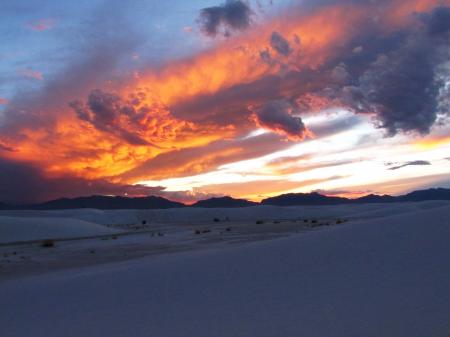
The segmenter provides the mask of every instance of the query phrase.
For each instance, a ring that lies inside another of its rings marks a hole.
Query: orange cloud
[[[290,20],[276,19],[261,26],[239,37],[225,41],[215,48],[192,58],[173,63],[159,71],[150,70],[141,74],[140,79],[124,92],[127,93],[137,87],[145,87],[150,89],[154,96],[164,104],[170,105],[197,95],[212,94],[237,84],[249,83],[269,74],[277,74],[280,70],[280,64],[271,65],[264,61],[260,54],[267,49],[272,50],[270,43],[270,37],[273,31],[278,31],[292,43],[293,51],[285,63],[294,69],[298,69],[302,67],[316,67],[326,61],[327,56],[351,37],[351,28],[368,17],[367,9],[363,7],[352,7],[348,5],[341,6],[337,5],[321,9],[309,15],[290,18]],[[301,42],[296,42],[301,36]]]
[[[263,156],[288,147],[293,143],[284,141],[272,134],[265,134],[258,136],[246,139],[237,140],[233,139],[225,140],[217,140],[202,146],[196,146],[162,153],[120,176],[125,181],[136,181],[148,179],[155,180],[196,175],[217,169],[221,166],[230,163]]]
[[[443,146],[449,145],[450,143],[450,136],[446,135],[441,136],[433,137],[428,137],[417,141],[412,144],[413,146],[418,148],[421,149],[425,149],[425,150],[437,148]]]
[[[87,99],[82,97],[87,89],[72,93],[58,87],[67,102],[47,110],[45,104],[29,107],[32,112],[27,115],[23,126],[16,132],[0,136],[3,145],[14,150],[2,154],[2,158],[32,164],[40,168],[45,175],[53,177],[71,176],[87,179],[104,179],[113,183],[135,183],[143,180],[201,173],[231,161],[251,158],[252,154],[238,143],[233,146],[214,147],[216,142],[238,139],[258,125],[277,133],[289,140],[300,141],[308,132],[291,110],[288,115],[297,121],[297,128],[291,129],[281,123],[262,122],[261,118],[251,120],[249,106],[261,107],[266,101],[288,97],[293,102],[303,93],[314,87],[316,81],[326,82],[330,79],[325,76],[312,80],[307,77],[308,73],[325,65],[346,50],[365,24],[377,18],[377,26],[388,29],[398,29],[409,23],[409,18],[413,12],[427,10],[443,1],[408,0],[390,1],[387,8],[373,4],[337,4],[284,15],[260,24],[239,36],[225,40],[211,49],[186,59],[169,62],[160,69],[144,69],[127,79],[123,79],[118,86],[110,86],[100,92],[93,90]],[[202,148],[175,166],[163,157],[175,158],[184,151]],[[43,74],[28,68],[18,72],[21,76],[43,81]],[[289,52],[283,53],[271,39],[275,31],[283,42],[289,44]],[[38,30],[50,29],[54,23],[50,21],[40,21],[32,28]],[[159,167],[151,167],[158,160],[164,161]],[[75,98],[71,109],[65,105]],[[41,124],[32,122],[45,120]]]

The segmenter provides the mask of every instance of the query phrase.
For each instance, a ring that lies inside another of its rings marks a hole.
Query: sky
[[[18,203],[40,202],[57,198],[92,195],[159,196],[188,203],[215,196],[225,195],[256,200],[284,193],[317,191],[323,194],[356,197],[368,194],[402,194],[417,189],[450,185],[450,0],[209,0],[193,1],[171,0],[102,1],[2,0],[0,7],[0,201]]]

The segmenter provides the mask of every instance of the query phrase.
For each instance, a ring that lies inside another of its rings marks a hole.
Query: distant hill
[[[380,195],[371,194],[355,199],[347,199],[349,202],[354,203],[385,203],[392,202],[396,201],[396,197],[395,197],[388,195]]]
[[[431,188],[433,189],[420,190],[414,191],[405,195],[396,198],[400,201],[413,201],[436,200],[450,200],[450,189],[440,188]]]
[[[74,209],[83,208],[106,209],[161,209],[185,207],[182,203],[171,201],[161,197],[152,196],[132,198],[116,196],[91,196],[87,197],[82,197],[70,199],[66,198],[59,199],[39,204],[21,206],[17,208],[26,209],[44,210],[59,209]]]
[[[261,201],[261,204],[268,205],[286,206],[303,205],[326,205],[349,204],[378,203],[407,202],[438,200],[450,200],[450,189],[440,188],[433,188],[431,189],[414,191],[405,195],[399,196],[381,195],[383,196],[372,194],[355,199],[351,199],[339,197],[326,196],[315,192],[311,193],[291,193],[265,199]]]
[[[253,202],[243,199],[236,199],[228,196],[208,199],[199,201],[190,207],[217,208],[235,208],[259,205],[293,206],[300,205],[328,205],[351,204],[378,203],[407,202],[413,202],[433,200],[450,200],[450,189],[440,188],[433,188],[431,189],[414,191],[410,193],[400,196],[380,195],[371,194],[355,199],[350,199],[341,197],[327,196],[315,192],[309,193],[293,193],[285,194],[265,199],[258,203]],[[12,206],[4,203],[0,203],[0,210],[16,209],[43,210],[87,208],[102,209],[162,209],[186,207],[186,205],[160,197],[154,196],[132,198],[116,196],[92,196],[69,199],[64,198],[37,204]]]
[[[316,192],[310,193],[293,193],[285,194],[278,196],[268,198],[261,201],[261,204],[266,205],[286,206],[305,205],[333,205],[345,203],[348,203],[349,199],[338,197],[331,197],[320,194]]]
[[[192,207],[213,208],[232,208],[247,207],[252,206],[259,205],[259,203],[253,202],[243,199],[237,199],[227,196],[223,197],[219,197],[207,199],[205,200],[201,200],[193,204]]]

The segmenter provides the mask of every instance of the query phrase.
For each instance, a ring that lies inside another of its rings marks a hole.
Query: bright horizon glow
[[[359,116],[358,124],[349,130],[343,131],[324,138],[307,140],[284,150],[261,157],[222,165],[217,170],[199,175],[153,181],[143,181],[139,183],[151,186],[166,186],[168,191],[186,190],[196,193],[205,191],[209,193],[215,189],[207,188],[211,185],[218,185],[215,190],[218,195],[227,195],[246,198],[255,201],[282,193],[308,192],[318,190],[325,192],[344,191],[339,195],[358,196],[365,194],[400,194],[414,189],[416,185],[410,179],[424,180],[430,183],[445,181],[450,178],[449,167],[450,161],[444,157],[450,153],[450,138],[443,139],[431,146],[422,144],[428,144],[427,139],[433,140],[434,132],[424,138],[414,136],[400,135],[390,138],[384,137],[382,131],[374,129],[369,117]],[[336,121],[355,117],[352,113],[341,110],[332,113],[328,111],[320,113],[305,119],[312,128],[334,123]],[[315,154],[312,158],[301,158],[297,162],[278,166],[279,172],[267,168],[267,164],[281,158],[303,156],[302,155]],[[261,192],[257,194],[234,193],[237,184],[243,184],[251,182],[261,182]],[[264,187],[264,181],[282,181],[297,182],[300,187],[281,190],[276,186],[273,192],[270,186]],[[388,170],[388,163],[402,164],[418,159],[432,163],[428,165],[413,165],[395,170]],[[255,137],[265,133],[260,130],[255,130],[246,137]],[[373,137],[370,141],[357,147],[358,142],[363,141],[365,137]],[[435,130],[442,132],[441,127]]]

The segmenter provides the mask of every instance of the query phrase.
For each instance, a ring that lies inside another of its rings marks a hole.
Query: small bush
[[[53,247],[55,246],[55,242],[52,240],[49,239],[47,240],[42,241],[41,246],[41,247],[48,248]]]
[[[218,218],[214,218],[213,221],[216,222],[220,222],[220,219]]]
[[[264,221],[262,220],[258,220],[257,219],[256,224],[264,224]]]
[[[146,225],[147,221],[146,223],[146,220],[142,220],[142,225]]]

